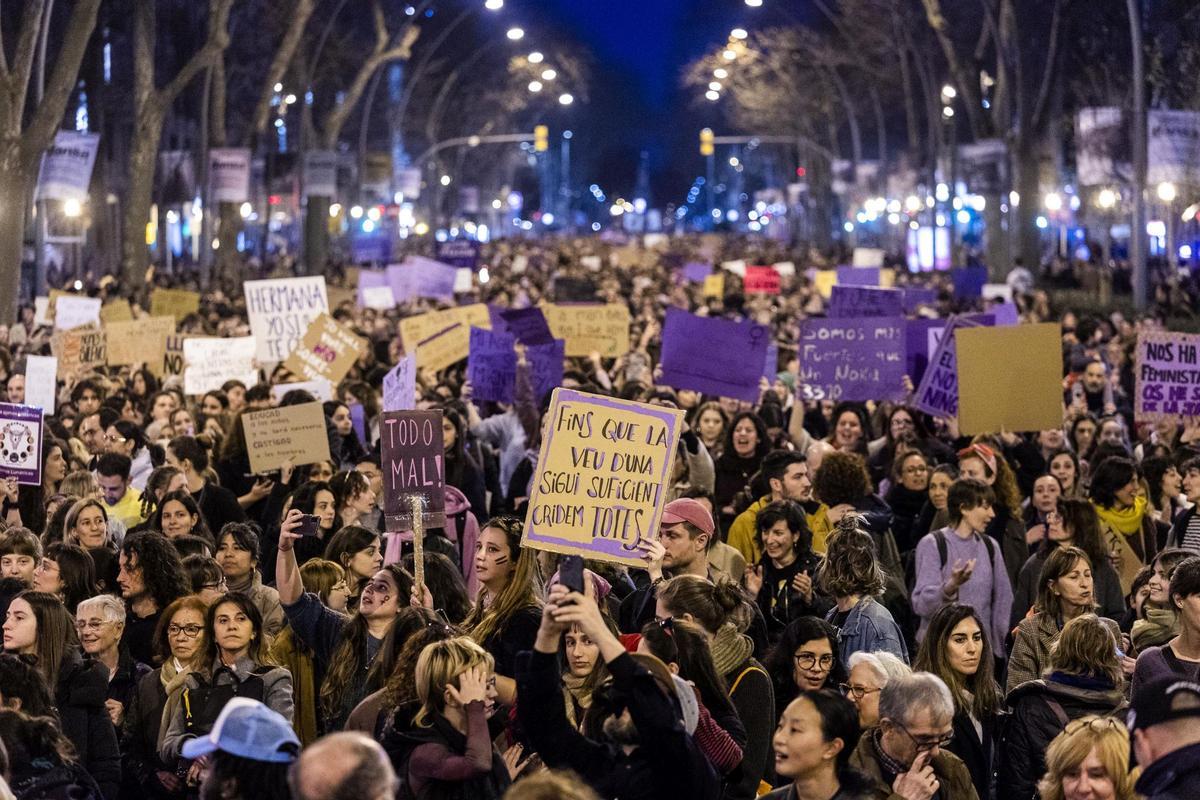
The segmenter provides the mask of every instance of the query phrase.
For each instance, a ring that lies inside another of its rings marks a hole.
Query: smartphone
[[[583,559],[576,555],[567,555],[562,558],[559,565],[559,582],[573,592],[584,593]]]
[[[300,525],[295,531],[302,536],[316,536],[318,532],[319,518],[315,515],[311,515],[305,514],[301,519]]]

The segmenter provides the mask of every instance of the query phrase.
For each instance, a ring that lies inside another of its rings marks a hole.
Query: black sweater
[[[82,658],[72,652],[61,668],[55,695],[62,731],[75,747],[79,762],[95,780],[107,800],[117,798],[121,777],[121,761],[116,732],[105,705],[108,692],[108,671],[102,664]]]

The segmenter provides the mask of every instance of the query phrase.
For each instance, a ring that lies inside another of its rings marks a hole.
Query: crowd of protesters
[[[1099,319],[1053,309],[1045,293],[1017,293],[1022,320],[1062,322],[1063,424],[1050,430],[960,437],[954,419],[934,419],[904,403],[804,401],[798,374],[795,320],[824,312],[821,296],[806,276],[786,277],[780,296],[747,296],[729,273],[723,297],[706,297],[676,269],[713,242],[681,239],[595,272],[583,262],[610,258],[615,248],[597,240],[489,244],[481,254],[490,278],[456,299],[524,308],[591,286],[594,301],[627,304],[633,321],[626,355],[567,359],[562,386],[680,409],[686,420],[659,530],[642,548],[642,569],[587,561],[582,592],[558,581],[560,555],[522,547],[523,524],[547,400],[520,391],[513,406],[475,400],[462,363],[418,375],[415,404],[444,413],[447,525],[424,531],[424,584],[415,583],[411,538],[385,530],[378,423],[384,374],[396,363],[399,319],[438,307],[425,300],[382,312],[342,301],[330,313],[372,343],[324,406],[331,459],[252,474],[241,421],[246,412],[316,400],[299,388],[274,399],[271,387],[297,380],[280,365],[263,365],[259,381],[192,396],[154,364],[59,376],[57,409],[45,417],[40,486],[1,481],[0,534],[0,798],[381,800],[385,798],[787,798],[797,800],[1109,800],[1181,798],[1200,782],[1200,425],[1189,419],[1138,425],[1132,406],[1135,335],[1156,320]],[[770,325],[780,354],[774,380],[764,379],[757,403],[708,396],[657,382],[663,319],[667,307]],[[26,356],[49,354],[51,333],[28,308],[0,341],[0,379],[10,403],[24,402]],[[248,335],[244,302],[211,290],[179,331],[199,335]],[[942,316],[973,307],[936,279],[937,300],[917,313]],[[735,254],[753,264],[783,260],[785,254],[764,243]],[[528,383],[528,364],[519,359],[517,384]]]

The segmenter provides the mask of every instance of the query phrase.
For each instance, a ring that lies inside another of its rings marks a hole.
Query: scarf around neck
[[[716,669],[720,675],[727,675],[749,658],[753,650],[753,642],[749,637],[739,632],[736,626],[731,622],[723,625],[718,631],[711,643],[710,649]]]
[[[1143,497],[1136,497],[1133,506],[1126,509],[1119,510],[1114,507],[1095,506],[1101,521],[1126,536],[1131,536],[1140,530],[1147,507],[1147,500]]]

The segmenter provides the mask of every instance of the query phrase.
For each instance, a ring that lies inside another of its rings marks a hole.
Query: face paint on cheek
[[[501,565],[505,564],[509,562],[509,558],[506,556],[500,556],[496,558],[494,563],[497,565]]]

